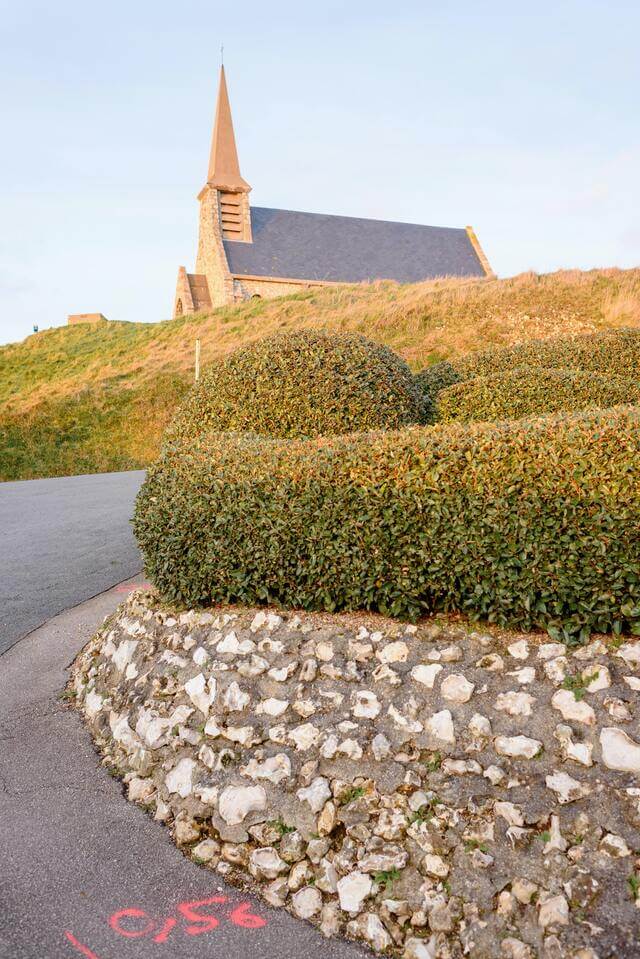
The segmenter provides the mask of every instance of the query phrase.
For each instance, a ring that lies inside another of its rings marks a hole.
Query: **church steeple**
[[[233,193],[242,193],[249,192],[251,188],[247,182],[241,177],[225,75],[224,66],[221,66],[217,101],[207,180],[208,185],[222,191]]]

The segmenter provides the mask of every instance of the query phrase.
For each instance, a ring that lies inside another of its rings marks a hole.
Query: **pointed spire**
[[[220,71],[220,77],[207,181],[209,185],[232,192],[247,192],[251,189],[248,183],[241,177],[240,172],[224,68],[222,64]]]

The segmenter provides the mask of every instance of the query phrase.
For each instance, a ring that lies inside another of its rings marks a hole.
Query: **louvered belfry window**
[[[237,240],[243,239],[243,229],[241,211],[241,198],[239,194],[229,193],[220,193],[220,209],[223,235],[224,239]]]

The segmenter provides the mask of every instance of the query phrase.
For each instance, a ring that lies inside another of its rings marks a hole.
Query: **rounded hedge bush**
[[[473,378],[450,386],[439,392],[437,400],[438,419],[445,422],[491,421],[541,415],[561,411],[568,412],[586,409],[604,409],[622,404],[640,402],[640,381],[606,374],[564,369],[559,370],[522,367],[506,373]]]
[[[636,479],[640,452],[640,408],[622,406],[611,410],[491,424],[451,425],[306,440],[284,440],[247,434],[211,434],[168,445],[149,471],[136,503],[134,529],[145,558],[146,571],[167,601],[187,604],[264,602],[331,611],[361,608],[410,619],[434,610],[456,610],[503,625],[527,630],[538,626],[567,641],[583,639],[592,631],[640,630],[640,485]]]
[[[206,431],[246,431],[282,437],[300,437],[397,428],[410,424],[429,422],[431,409],[418,388],[406,363],[389,349],[357,334],[309,330],[275,335],[234,352],[219,364],[208,368],[179,409],[167,433],[167,439],[192,438]]]

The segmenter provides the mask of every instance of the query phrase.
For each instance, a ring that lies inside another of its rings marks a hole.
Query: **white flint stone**
[[[523,667],[517,670],[511,671],[506,675],[512,676],[522,685],[527,685],[534,681],[536,677],[536,672],[534,667]]]
[[[299,789],[296,794],[300,801],[307,802],[313,813],[319,813],[327,800],[331,798],[332,793],[327,779],[323,777],[316,777],[308,787]]]
[[[298,751],[306,751],[317,743],[320,735],[319,730],[313,724],[307,723],[293,728],[288,732],[289,739],[293,741]]]
[[[390,643],[378,650],[376,655],[381,663],[386,664],[400,662],[406,662],[408,655],[408,647],[406,643],[402,641],[396,641]]]
[[[362,905],[364,901],[370,894],[372,890],[372,880],[367,874],[357,871],[350,873],[338,881],[337,886],[337,890],[340,904],[340,908],[352,915],[357,915],[362,909]]]
[[[320,753],[323,758],[330,759],[334,757],[337,751],[339,743],[338,737],[334,734],[329,734],[325,740],[320,750]]]
[[[436,854],[426,854],[422,862],[422,868],[430,875],[440,878],[446,878],[449,872],[449,867],[442,857]]]
[[[252,640],[247,640],[239,641],[235,632],[231,631],[225,638],[218,643],[216,650],[218,654],[246,655],[255,651],[256,645]]]
[[[350,738],[343,741],[338,747],[337,752],[344,755],[348,758],[354,760],[360,759],[362,757],[363,753],[361,746],[356,740]]]
[[[419,721],[407,717],[397,710],[393,704],[390,704],[388,708],[388,714],[393,720],[395,725],[410,732],[419,733],[423,731],[423,726]]]
[[[400,685],[402,681],[399,675],[392,669],[388,665],[383,663],[378,666],[372,673],[372,677],[375,683],[386,681],[393,685]]]
[[[515,758],[520,758],[533,759],[542,747],[542,742],[522,735],[512,737],[501,736],[495,737],[494,744],[497,754]]]
[[[602,760],[608,768],[631,773],[640,774],[640,745],[623,731],[615,727],[605,727],[600,734],[600,742],[602,753]]]
[[[538,658],[542,660],[548,660],[556,657],[563,656],[566,652],[566,647],[559,643],[547,643],[545,644],[541,644],[538,650]]]
[[[193,654],[192,659],[196,665],[201,666],[209,659],[209,655],[207,651],[201,646],[196,648]]]
[[[409,938],[405,940],[403,959],[436,959],[437,955],[436,939],[434,934],[429,940],[425,939]]]
[[[473,760],[457,760],[446,758],[442,764],[442,770],[444,774],[458,775],[473,774],[482,775],[483,769],[477,761]]]
[[[303,718],[307,718],[316,713],[319,705],[310,700],[296,700],[292,705],[293,710],[300,716]]]
[[[583,798],[590,794],[591,790],[589,786],[574,779],[565,772],[556,770],[552,775],[548,775],[545,780],[547,787],[557,795],[560,804],[567,804]]]
[[[250,631],[255,633],[264,626],[267,620],[267,616],[264,611],[260,611],[256,613],[250,625]]]
[[[240,767],[240,771],[241,775],[246,776],[254,780],[261,779],[265,779],[276,784],[291,777],[291,763],[289,757],[284,753],[279,753],[260,762],[254,757],[244,766]]]
[[[499,711],[503,711],[513,716],[530,716],[532,711],[531,707],[536,698],[527,693],[516,691],[511,691],[498,694],[495,701],[494,708]]]
[[[96,693],[94,689],[91,689],[86,695],[84,703],[86,715],[90,718],[94,718],[101,710],[103,706],[104,700],[100,694]]]
[[[522,660],[526,660],[529,656],[530,653],[528,644],[526,640],[522,639],[520,641],[513,643],[507,647],[507,649],[511,657]]]
[[[293,661],[286,666],[278,668],[271,668],[268,672],[269,677],[278,682],[286,682],[294,673],[298,665],[297,661]]]
[[[619,647],[619,648],[615,653],[616,656],[624,660],[627,665],[631,668],[638,668],[640,665],[640,642],[636,642],[632,643],[626,643]]]
[[[231,741],[246,747],[254,744],[260,740],[255,736],[253,727],[249,726],[244,726],[240,727],[234,726],[227,726],[223,733],[224,737]]]
[[[545,855],[554,850],[565,852],[568,847],[568,843],[562,836],[560,829],[560,821],[558,815],[551,815],[550,826],[549,832],[550,837],[543,847],[543,851]]]
[[[505,774],[501,768],[492,764],[486,768],[483,774],[484,778],[487,778],[493,785],[497,785],[499,783],[505,778]]]
[[[192,793],[192,784],[193,774],[197,765],[195,761],[189,758],[182,758],[172,770],[168,774],[165,778],[165,785],[170,793],[177,793],[181,798],[185,798]]]
[[[629,686],[629,688],[635,691],[640,691],[640,678],[632,676],[624,676],[623,678],[625,683]]]
[[[308,886],[301,889],[294,894],[292,898],[292,908],[294,913],[300,918],[305,919],[309,919],[318,914],[322,907],[322,896],[320,890],[312,886]]]
[[[520,808],[511,802],[503,801],[497,801],[494,805],[494,811],[496,815],[506,820],[509,826],[518,826],[520,827],[524,825],[524,817]]]
[[[558,656],[543,663],[544,671],[548,679],[556,685],[560,685],[565,680],[568,663],[566,656]]]
[[[623,858],[631,855],[631,851],[623,837],[619,835],[611,833],[607,833],[601,840],[599,848],[608,855],[614,858]]]
[[[381,710],[381,706],[375,693],[367,690],[362,690],[355,693],[355,704],[351,710],[353,715],[359,718],[375,719],[379,714]]]
[[[215,807],[217,803],[218,795],[218,788],[214,786],[206,787],[208,786],[203,786],[194,788],[194,795],[205,805]]]
[[[263,847],[252,851],[249,858],[249,870],[255,878],[262,879],[275,879],[281,874],[289,870],[288,864],[282,860],[275,848],[271,847]]]
[[[572,737],[572,731],[570,727],[559,723],[554,730],[554,737],[560,742],[565,759],[570,759],[583,765],[589,767],[593,765],[592,755],[593,751],[593,746],[591,743],[581,742],[574,743]]]
[[[376,913],[368,913],[363,913],[354,920],[348,923],[347,928],[348,935],[363,939],[370,944],[374,952],[381,952],[388,949],[393,943],[392,938]]]
[[[208,736],[215,738],[221,735],[222,731],[218,724],[216,717],[210,717],[205,725],[204,729],[204,733]]]
[[[330,662],[334,656],[334,648],[332,643],[326,641],[317,642],[315,649],[315,657],[322,662]]]
[[[207,683],[203,674],[201,672],[185,683],[184,689],[196,708],[198,709],[207,717],[209,709],[215,699],[217,686],[215,678],[210,678]]]
[[[263,714],[275,717],[282,716],[289,706],[289,701],[271,697],[258,703],[255,710],[257,714]]]
[[[451,674],[442,681],[440,689],[442,697],[449,701],[462,704],[468,702],[472,695],[475,687],[473,683],[469,682],[465,676],[461,674]]]
[[[117,649],[112,656],[112,660],[118,671],[122,672],[130,661],[138,645],[138,641],[132,640],[122,640]]]
[[[462,660],[463,656],[461,648],[456,645],[450,645],[439,650],[440,657],[441,661],[447,663],[456,662]]]
[[[443,669],[442,665],[437,663],[433,664],[420,664],[413,667],[410,675],[415,681],[420,683],[429,689],[433,689],[435,680],[438,674]]]
[[[266,792],[262,786],[229,786],[220,794],[219,807],[220,816],[230,826],[241,824],[249,813],[255,811],[260,811],[266,808],[267,802]]]
[[[621,699],[614,697],[604,699],[604,705],[611,717],[616,720],[622,722],[629,721],[631,718],[631,714],[625,703]]]
[[[488,738],[492,737],[492,731],[491,724],[488,718],[479,713],[475,713],[470,720],[468,728],[472,736],[479,739]]]
[[[434,714],[427,720],[425,728],[432,736],[445,743],[455,745],[455,738],[453,720],[450,710],[442,710]]]
[[[250,701],[251,697],[241,689],[237,682],[232,681],[229,685],[225,692],[223,701],[224,707],[227,711],[243,711]]]
[[[197,844],[192,850],[192,856],[193,856],[200,861],[207,863],[212,861],[217,855],[219,851],[219,845],[214,839],[206,839]]]
[[[538,916],[538,923],[542,928],[546,928],[550,926],[565,925],[569,923],[569,909],[567,899],[562,895],[557,895],[546,899],[540,904]]]
[[[373,738],[371,746],[375,760],[379,762],[388,757],[391,751],[391,746],[388,740],[384,734],[380,733]]]
[[[571,690],[563,689],[559,689],[553,696],[551,701],[552,707],[560,712],[564,719],[571,720],[587,725],[594,725],[596,720],[595,713],[592,707],[587,703],[582,700],[576,700],[574,694]]]

